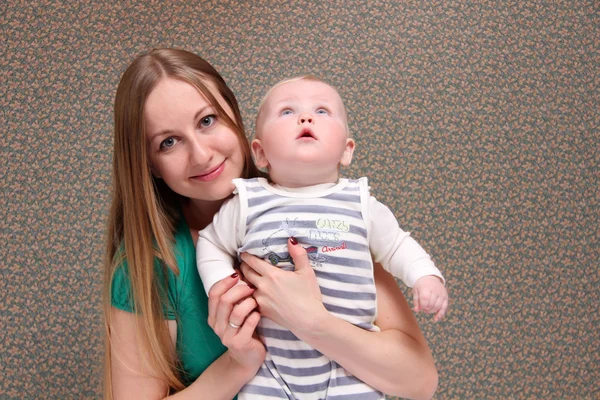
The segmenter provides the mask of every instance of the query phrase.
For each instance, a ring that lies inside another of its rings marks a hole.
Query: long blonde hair
[[[111,285],[115,271],[126,261],[131,287],[133,311],[139,316],[138,334],[140,341],[140,350],[146,362],[171,389],[180,390],[184,387],[179,375],[179,365],[165,321],[163,310],[169,307],[165,288],[159,284],[155,275],[154,262],[158,257],[166,273],[167,268],[175,273],[179,272],[172,249],[175,224],[179,216],[177,210],[181,197],[175,193],[161,180],[154,178],[150,171],[143,115],[146,100],[158,82],[167,77],[181,80],[195,87],[212,105],[221,119],[237,134],[245,161],[242,177],[250,177],[260,175],[253,162],[236,98],[221,76],[207,61],[192,53],[178,49],[155,49],[136,58],[125,71],[117,88],[114,107],[114,141],[112,199],[108,222],[105,262],[103,302],[106,340],[105,375],[105,398],[112,400],[111,360]],[[233,118],[219,105],[216,96],[221,96],[233,111]],[[214,95],[205,84],[209,80],[219,89]]]

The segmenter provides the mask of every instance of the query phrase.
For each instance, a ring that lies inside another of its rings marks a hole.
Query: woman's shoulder
[[[156,257],[154,261],[154,272],[160,286],[167,288],[167,294],[171,309],[176,310],[179,303],[181,294],[189,291],[185,287],[188,283],[194,284],[194,279],[189,279],[191,273],[195,273],[195,249],[188,226],[182,217],[175,224],[175,230],[173,234],[172,248],[176,263],[177,271],[174,271],[169,268],[164,268],[164,264]],[[112,305],[122,310],[132,312],[134,308],[133,303],[132,284],[128,264],[126,257],[121,257],[121,260],[116,267],[113,274],[111,288],[111,297]],[[167,312],[169,318],[175,318],[175,311]],[[190,290],[196,290],[195,287]]]
[[[173,250],[178,272],[163,268],[159,260],[155,258],[154,269],[160,282],[166,283],[168,304],[165,310],[165,318],[177,320],[177,349],[181,366],[182,378],[186,386],[190,384],[216,359],[226,350],[220,340],[207,323],[208,313],[208,299],[196,268],[196,255],[194,243],[188,226],[185,220],[182,218],[176,222],[173,234]],[[112,305],[117,308],[132,312],[131,282],[129,276],[126,260],[122,260],[113,275],[112,294]]]

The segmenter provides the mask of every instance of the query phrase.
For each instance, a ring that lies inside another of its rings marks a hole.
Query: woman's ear
[[[342,166],[346,166],[350,165],[355,147],[355,143],[354,140],[350,138],[346,140],[346,147],[342,156],[340,163]]]
[[[251,148],[255,163],[257,167],[263,169],[268,167],[269,165],[267,158],[265,156],[260,139],[254,139],[251,143]]]

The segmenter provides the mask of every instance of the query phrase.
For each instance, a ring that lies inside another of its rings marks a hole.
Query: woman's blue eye
[[[169,137],[161,142],[160,144],[160,148],[162,149],[166,149],[170,148],[175,145],[176,141],[176,139],[172,137]]]
[[[200,124],[202,127],[206,127],[210,126],[215,122],[216,116],[214,115],[209,115],[200,119]]]
[[[282,115],[288,115],[292,114],[292,110],[286,109],[288,110],[283,110],[281,114]]]

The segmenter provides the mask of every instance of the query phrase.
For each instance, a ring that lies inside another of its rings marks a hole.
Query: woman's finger
[[[295,238],[291,237],[288,240],[288,251],[294,262],[295,272],[302,273],[312,268],[306,251],[298,242]]]
[[[241,301],[236,304],[233,308],[228,321],[228,324],[233,327],[238,326],[238,327],[243,325],[245,320],[248,316],[257,306],[256,301],[251,297],[247,297]]]
[[[248,351],[252,341],[257,340],[253,337],[261,315],[256,311],[251,313],[240,327],[236,328],[228,326],[221,339],[223,344],[229,349],[239,356],[243,357]]]
[[[256,329],[261,318],[261,314],[257,311],[253,311],[247,318],[244,325],[244,329],[248,329],[251,336],[256,334]]]
[[[242,260],[247,266],[246,270],[250,269],[251,270],[262,276],[269,272],[273,267],[272,265],[257,257],[247,253],[242,253],[241,256]],[[246,273],[243,274],[246,276]]]
[[[223,279],[212,286],[208,294],[208,307],[209,311],[208,322],[210,326],[214,329],[217,308],[220,301],[221,296],[234,286],[236,285],[239,280],[239,274],[235,273],[230,276],[230,277]]]
[[[238,330],[238,334],[247,336],[249,339],[253,335],[260,319],[260,315],[257,311],[253,311],[246,319],[243,324]]]
[[[250,339],[254,333],[254,331],[258,324],[260,318],[260,314],[252,309],[249,310],[249,315],[247,312],[238,310],[241,305],[236,305],[232,312],[229,320],[224,329],[221,339],[223,343],[226,347],[230,347],[233,343],[234,338],[239,338],[239,336],[246,337],[246,339]]]
[[[226,330],[231,317],[231,313],[235,305],[239,302],[252,295],[254,290],[245,284],[237,285],[231,288],[221,296],[216,307],[214,324],[213,328],[218,335]]]
[[[248,263],[244,262],[243,261],[240,265],[240,269],[246,282],[251,284],[255,286],[257,286],[257,280],[260,276]]]

